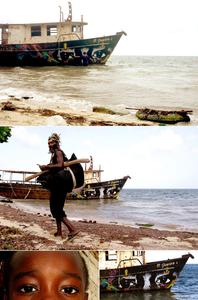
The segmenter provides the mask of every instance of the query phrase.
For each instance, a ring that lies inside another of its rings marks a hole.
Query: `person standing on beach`
[[[57,232],[53,235],[62,237],[62,223],[65,224],[69,231],[68,237],[69,239],[73,237],[79,233],[68,219],[64,211],[64,205],[67,193],[72,191],[74,187],[74,182],[79,181],[82,186],[84,182],[84,173],[80,163],[75,174],[69,168],[64,170],[64,162],[68,160],[65,154],[60,147],[60,138],[58,134],[54,133],[48,138],[48,144],[51,155],[51,159],[49,165],[39,165],[40,169],[43,171],[47,170],[48,172],[38,177],[37,181],[41,183],[43,187],[50,191],[50,210],[53,217],[55,218],[57,226]],[[76,158],[73,153],[73,158],[72,160]]]

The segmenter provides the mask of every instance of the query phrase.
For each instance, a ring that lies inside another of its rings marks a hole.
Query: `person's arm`
[[[59,150],[56,151],[57,159],[57,163],[55,164],[51,164],[51,163],[47,165],[39,165],[39,166],[42,171],[47,170],[49,170],[57,168],[63,168],[64,164],[63,155],[61,151]]]

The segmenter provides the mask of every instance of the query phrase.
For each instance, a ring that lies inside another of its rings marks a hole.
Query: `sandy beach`
[[[73,221],[75,226],[80,232],[76,238],[70,241],[67,241],[67,233],[65,227],[63,232],[64,238],[55,238],[53,234],[56,229],[55,223],[53,219],[50,215],[45,215],[28,213],[16,208],[12,207],[12,205],[7,203],[0,203],[0,237],[1,235],[0,246],[1,249],[36,250],[49,249],[47,250],[64,249],[90,250],[98,249],[103,250],[108,249],[140,249],[161,250],[169,249],[188,250],[197,248],[198,244],[198,233],[177,231],[171,231],[154,229],[143,227],[137,228],[121,225],[96,223],[90,220],[87,221],[83,220]]]
[[[29,125],[30,126],[33,124],[39,126],[39,125],[48,126],[84,126],[144,126],[161,125],[158,122],[144,121],[139,120],[136,116],[137,109],[128,109],[112,110],[108,107],[102,107],[98,106],[92,108],[75,110],[65,105],[61,105],[61,107],[55,103],[49,102],[47,105],[37,101],[31,97],[26,97],[18,98],[14,96],[11,96],[6,99],[0,99],[0,125],[7,126]],[[174,125],[190,125],[190,123],[180,122]],[[162,125],[168,125],[167,123]]]
[[[29,125],[42,125],[46,126],[51,125],[61,125],[94,126],[115,126],[113,125],[122,126],[145,126],[152,125],[152,122],[146,122],[138,120],[135,116],[135,112],[131,113],[127,111],[114,112],[116,114],[94,112],[91,110],[81,110],[77,111],[67,106],[61,105],[61,107],[55,103],[53,105],[51,102],[46,105],[36,101],[37,100],[27,97],[17,98],[12,96],[5,99],[0,99],[0,125],[6,126]]]

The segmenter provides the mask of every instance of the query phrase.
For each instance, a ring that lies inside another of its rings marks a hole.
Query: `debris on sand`
[[[6,101],[8,102],[4,102],[2,103],[3,105],[1,109],[4,110],[10,111],[14,111],[18,108],[10,101]]]
[[[190,118],[188,114],[188,113],[192,113],[192,111],[186,110],[171,111],[143,108],[144,109],[139,109],[136,114],[136,117],[141,120],[146,120],[155,122],[171,124],[175,124],[179,122],[190,122]]]

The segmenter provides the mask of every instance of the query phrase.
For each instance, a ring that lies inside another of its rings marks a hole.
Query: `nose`
[[[37,299],[35,300],[61,300],[61,295],[57,292],[59,291],[45,290],[40,292],[40,297]]]

